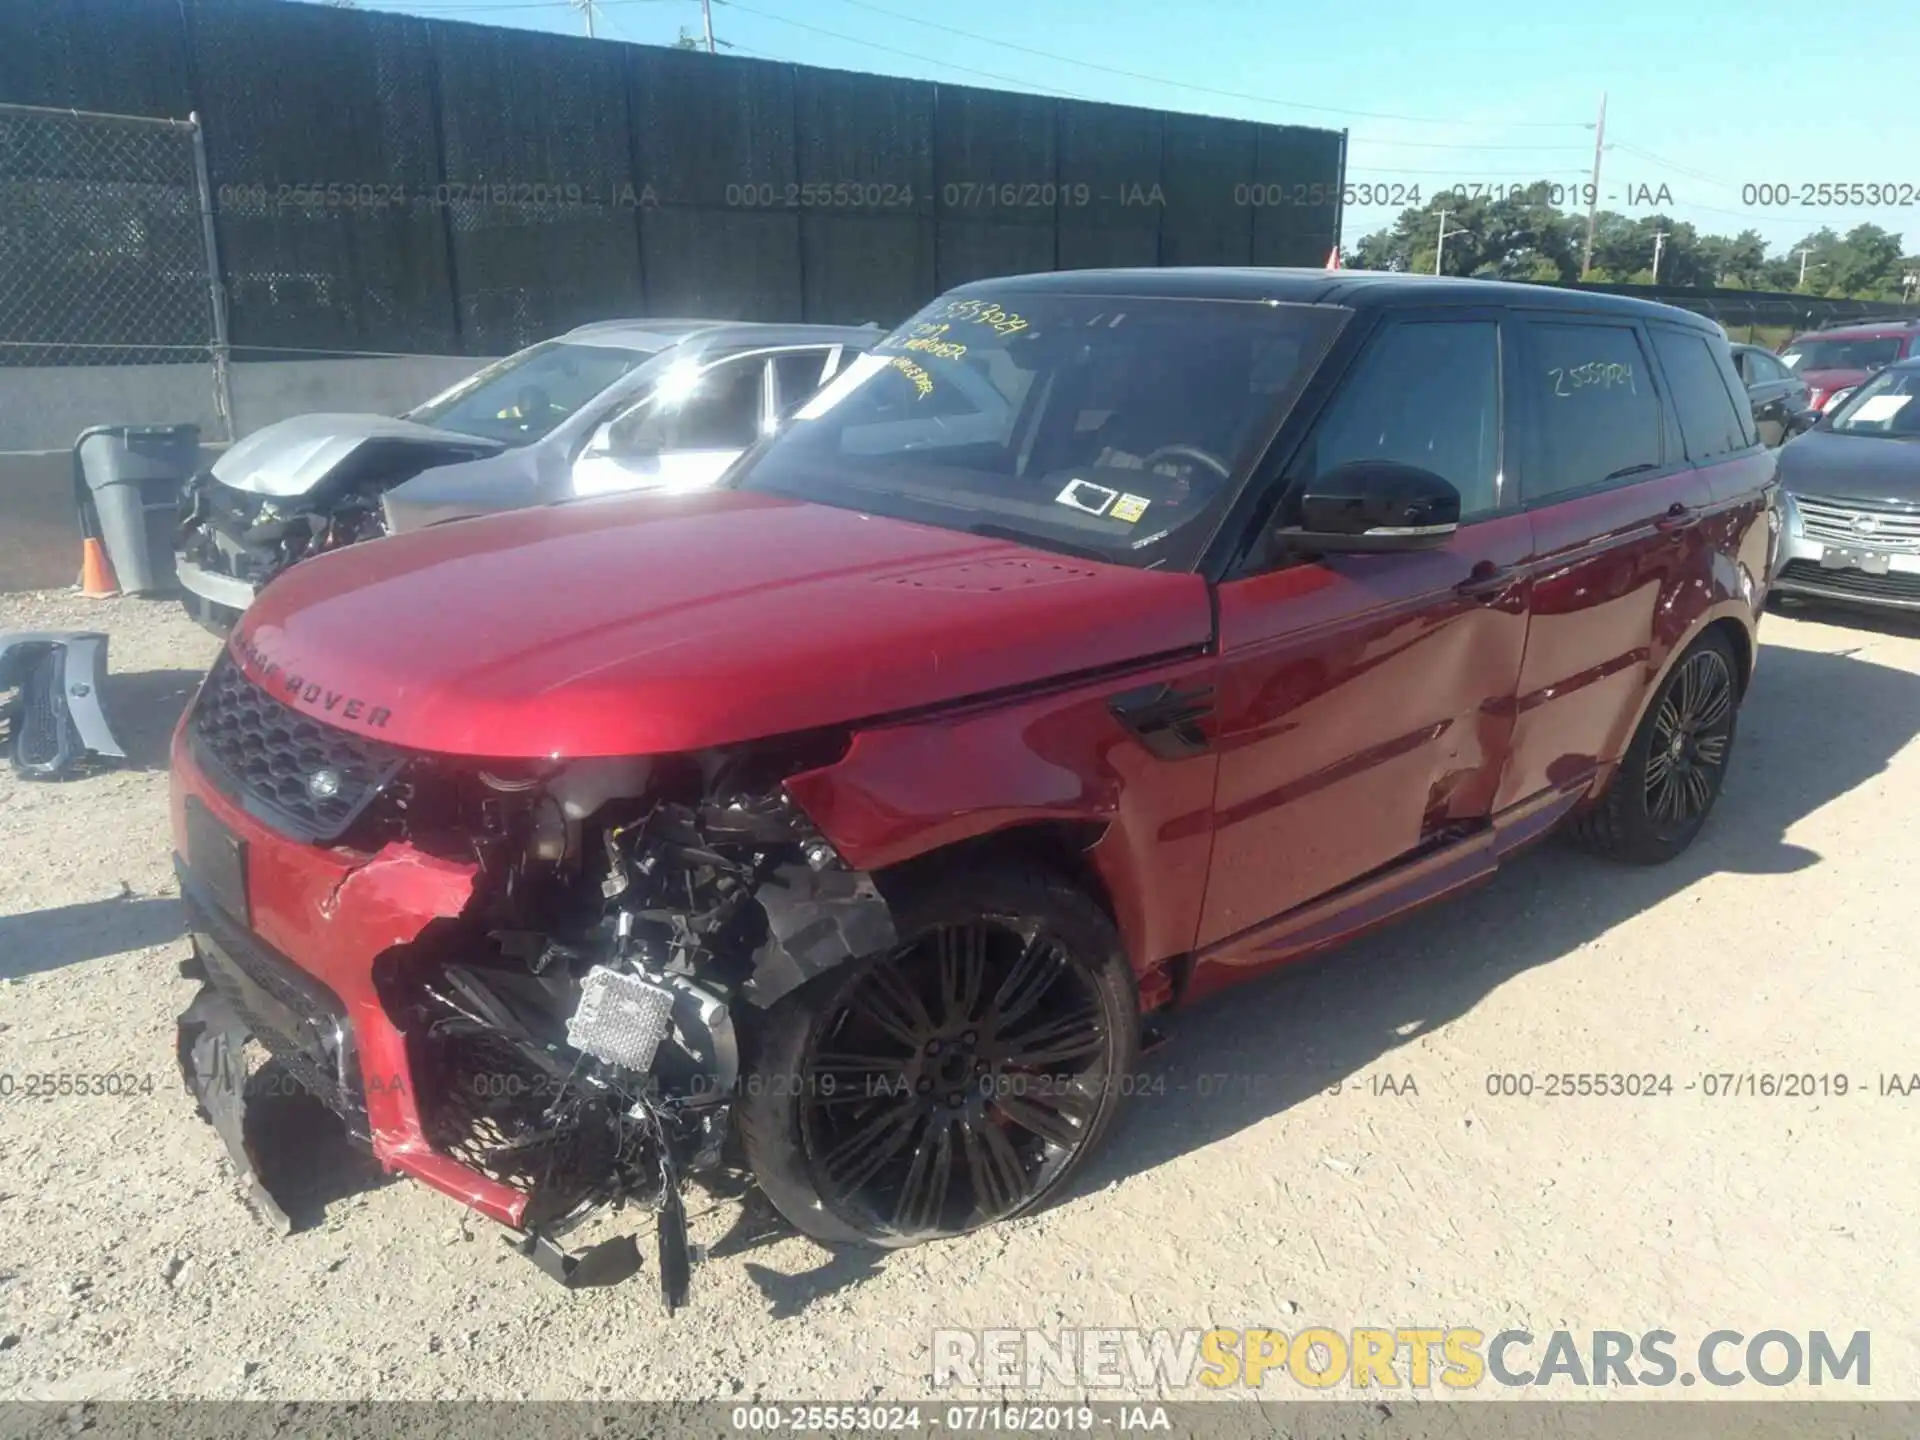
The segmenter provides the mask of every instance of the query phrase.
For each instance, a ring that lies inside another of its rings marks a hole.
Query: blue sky
[[[1218,0],[1192,7],[1128,0],[981,0],[935,5],[906,0],[714,0],[715,34],[742,55],[1350,131],[1349,182],[1420,188],[1423,203],[1441,188],[1548,178],[1583,185],[1593,160],[1593,123],[1603,90],[1608,95],[1607,150],[1602,161],[1601,207],[1646,215],[1628,197],[1665,186],[1672,202],[1656,207],[1712,233],[1757,229],[1776,253],[1823,224],[1841,232],[1867,220],[1904,235],[1908,254],[1920,249],[1920,194],[1907,206],[1800,205],[1801,185],[1861,181],[1920,192],[1920,112],[1915,49],[1899,30],[1780,0],[1616,0],[1607,6],[1382,0],[1360,8],[1286,0]],[[585,17],[565,0],[359,0],[361,7],[581,34]],[[702,26],[700,0],[600,0],[594,15],[600,37],[663,44]],[[1402,209],[1398,204],[1349,207],[1343,239],[1348,246]],[[1746,187],[1784,185],[1794,204],[1768,205]]]

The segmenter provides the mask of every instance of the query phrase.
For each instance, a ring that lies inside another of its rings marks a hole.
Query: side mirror
[[[1817,426],[1822,417],[1820,411],[1810,408],[1796,411],[1789,415],[1786,427],[1789,435],[1798,435],[1806,433]]]
[[[1366,460],[1340,465],[1307,483],[1299,499],[1300,527],[1277,532],[1276,538],[1294,549],[1327,552],[1391,552],[1424,549],[1439,545],[1456,531],[1460,513],[1460,494],[1447,480],[1428,470],[1392,461]]]

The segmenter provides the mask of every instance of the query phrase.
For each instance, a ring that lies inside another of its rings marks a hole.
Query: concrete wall
[[[73,584],[79,568],[79,530],[73,502],[72,444],[81,431],[96,424],[198,424],[205,442],[223,439],[214,405],[210,370],[204,365],[46,368],[0,368],[0,592]],[[246,362],[231,367],[236,430],[242,435],[297,414],[324,411],[396,413],[424,400],[488,362],[470,357],[410,357],[403,359]],[[203,447],[207,462],[218,449]]]
[[[71,446],[80,431],[97,424],[197,424],[207,440],[224,439],[217,416],[210,365],[180,365],[0,368],[0,452],[52,450]],[[396,413],[424,400],[488,362],[471,357],[427,356],[416,357],[234,363],[230,369],[236,430],[240,436],[293,415],[320,410]]]

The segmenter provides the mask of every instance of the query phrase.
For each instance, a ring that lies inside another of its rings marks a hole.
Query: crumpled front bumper
[[[260,1178],[244,1134],[241,1050],[249,1036],[257,1039],[342,1118],[384,1168],[415,1177],[501,1224],[520,1230],[529,1197],[435,1150],[428,1140],[407,1039],[388,1014],[374,983],[375,962],[417,939],[432,921],[460,916],[472,896],[477,867],[436,858],[400,844],[370,855],[303,844],[271,831],[227,801],[196,767],[183,728],[174,745],[172,802],[176,860],[194,953],[187,973],[204,979],[203,991],[181,1017],[178,1045],[184,1079],[253,1186]],[[208,826],[188,823],[189,806],[201,807],[233,845],[233,855],[194,855],[192,837],[208,835]],[[241,896],[216,880],[225,866],[242,877]],[[262,1211],[273,1223],[286,1224],[276,1204]]]
[[[207,983],[179,1019],[175,1048],[186,1086],[223,1141],[256,1212],[284,1235],[292,1230],[291,1220],[262,1179],[262,1165],[247,1129],[246,1065],[242,1053],[253,1032],[219,990]],[[198,952],[182,966],[182,973],[192,978],[205,978],[202,958]]]

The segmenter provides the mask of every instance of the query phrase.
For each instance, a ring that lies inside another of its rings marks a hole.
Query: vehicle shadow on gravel
[[[84,902],[0,917],[0,980],[18,979],[70,965],[171,942],[184,934],[184,920],[178,901],[170,897],[123,897]]]
[[[204,675],[202,671],[179,669],[109,673],[105,686],[104,706],[110,726],[127,753],[129,769],[154,770],[166,768],[171,734]]]
[[[1742,710],[1732,771],[1706,831],[1687,853],[1664,867],[1642,868],[1610,864],[1553,841],[1518,857],[1487,885],[1321,957],[1233,989],[1170,1019],[1171,1042],[1141,1063],[1146,1086],[1123,1106],[1114,1134],[1070,1186],[1070,1196],[1086,1195],[1121,1177],[1147,1171],[1282,1112],[1460,1016],[1515,976],[1568,955],[1649,907],[1717,873],[1782,874],[1817,866],[1822,857],[1784,839],[1793,824],[1874,776],[1920,731],[1920,676],[1844,655],[1767,647]]]

